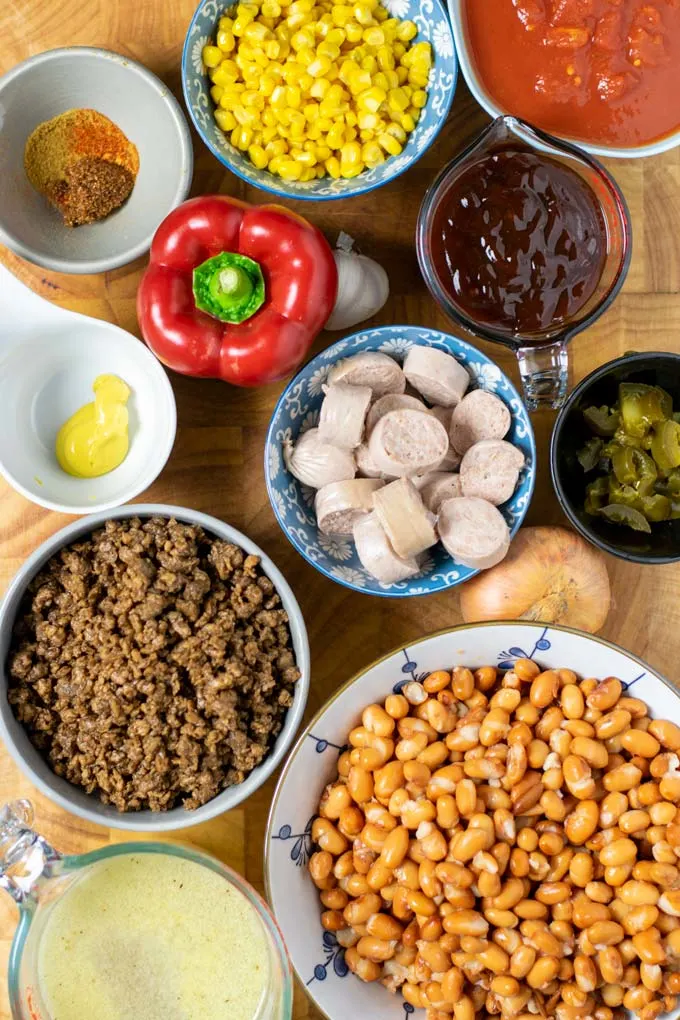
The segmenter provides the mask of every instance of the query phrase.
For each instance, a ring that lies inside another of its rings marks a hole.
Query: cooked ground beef
[[[271,580],[263,574],[257,557],[206,534],[201,528],[162,518],[109,520],[103,529],[57,553],[31,583],[15,622],[9,657],[9,701],[16,716],[55,773],[123,811],[196,808],[233,784],[240,783],[268,754],[292,702],[298,676],[287,617]]]

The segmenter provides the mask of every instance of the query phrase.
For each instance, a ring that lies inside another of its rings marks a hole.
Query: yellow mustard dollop
[[[129,447],[127,402],[131,391],[127,384],[115,375],[104,374],[97,377],[93,382],[94,401],[83,406],[62,425],[56,437],[55,450],[59,465],[66,472],[74,477],[91,478],[101,476],[113,470],[121,464],[128,452]]]

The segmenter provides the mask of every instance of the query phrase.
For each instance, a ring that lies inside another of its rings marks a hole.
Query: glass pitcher
[[[100,863],[124,854],[137,856],[149,854],[178,857],[211,870],[245,897],[259,919],[265,937],[268,959],[268,979],[252,1020],[291,1020],[293,988],[292,972],[283,942],[273,917],[264,901],[239,875],[209,855],[181,845],[146,842],[113,845],[87,854],[62,856],[31,828],[32,810],[28,801],[17,801],[0,809],[0,886],[10,894],[19,906],[19,921],[12,945],[9,963],[8,984],[12,1020],[57,1020],[48,1010],[40,964],[41,940],[45,934],[52,910],[75,885],[93,872]],[[179,1009],[176,1017],[188,1015]],[[145,909],[142,901],[138,910]]]
[[[517,355],[526,405],[531,410],[543,407],[559,408],[564,401],[568,387],[568,342],[577,334],[591,325],[611,304],[625,280],[631,258],[631,224],[625,200],[615,181],[598,162],[576,147],[556,139],[514,117],[504,116],[497,119],[467,148],[442,170],[426,194],[420,209],[416,234],[417,251],[420,268],[431,294],[450,318],[474,335],[509,346]],[[486,153],[514,143],[537,154],[542,154],[574,171],[585,181],[599,203],[605,244],[604,268],[593,294],[572,319],[556,323],[541,332],[520,336],[510,328],[505,329],[474,321],[456,302],[438,274],[432,253],[433,227],[439,206],[461,174]]]

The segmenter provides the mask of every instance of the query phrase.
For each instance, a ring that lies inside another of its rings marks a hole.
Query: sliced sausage
[[[352,535],[354,524],[373,510],[373,493],[385,484],[382,480],[365,478],[338,482],[327,485],[317,491],[315,499],[315,510],[319,529],[326,534]]]
[[[369,450],[368,444],[364,441],[354,452],[358,476],[370,478],[381,478],[385,477],[381,470],[374,461]]]
[[[470,383],[470,378],[465,368],[451,355],[435,348],[423,346],[415,346],[410,349],[404,362],[403,371],[406,378],[430,403],[450,407],[458,405]]]
[[[372,430],[380,419],[390,411],[407,408],[422,411],[428,411],[427,407],[420,398],[404,394],[387,394],[377,399],[370,407],[366,419],[366,435],[370,436]]]
[[[361,352],[335,364],[328,374],[328,382],[332,384],[340,383],[370,387],[374,398],[389,393],[403,393],[406,385],[406,379],[400,365],[392,358],[382,352]]]
[[[476,389],[465,395],[452,413],[449,431],[451,442],[455,450],[461,455],[478,442],[485,439],[503,439],[511,427],[511,417],[509,409],[498,397],[481,389]]]
[[[353,535],[359,560],[367,571],[379,581],[385,583],[394,583],[416,575],[420,569],[416,559],[405,559],[399,556],[391,546],[386,534],[374,513],[363,518],[354,526]]]
[[[334,482],[352,479],[356,472],[356,464],[351,452],[321,441],[318,429],[312,428],[300,435],[295,445],[289,440],[284,443],[283,453],[286,466],[292,475],[304,484],[317,489]]]
[[[474,569],[488,569],[501,561],[507,554],[510,544],[510,535],[508,527],[500,511],[483,499],[463,497],[446,500],[440,508],[438,523],[439,534],[443,545],[456,562]]]
[[[387,475],[398,477],[430,471],[438,468],[449,448],[449,437],[440,422],[426,411],[403,409],[389,412],[378,421],[368,440],[369,452],[375,464]]]
[[[425,476],[425,482],[419,488],[422,500],[426,508],[434,514],[438,514],[441,506],[446,500],[462,496],[462,491],[459,474],[444,472],[434,472]]]
[[[449,472],[456,471],[460,464],[462,458],[450,441],[447,454],[439,466],[441,471]],[[430,413],[434,415],[442,424],[445,427],[450,439],[450,429],[452,416],[454,408],[449,407],[435,406],[430,409]]]
[[[352,450],[361,444],[366,416],[371,400],[372,392],[369,387],[340,384],[333,384],[324,388],[325,396],[321,406],[319,422],[319,433],[321,440],[344,449]]]
[[[510,499],[516,488],[520,471],[524,464],[524,457],[520,450],[504,440],[489,439],[478,442],[467,451],[463,457],[460,468],[460,477],[463,495],[484,499],[497,506]]]
[[[373,493],[373,504],[376,515],[396,553],[404,558],[414,557],[437,543],[437,537],[434,527],[434,517],[425,507],[418,491],[408,478],[400,478]]]

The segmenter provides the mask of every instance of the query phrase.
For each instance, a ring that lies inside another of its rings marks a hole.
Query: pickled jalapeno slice
[[[673,419],[664,421],[655,428],[651,446],[652,457],[660,469],[665,473],[670,471],[680,466],[680,426]]]
[[[620,415],[618,411],[605,406],[600,407],[590,407],[584,410],[583,415],[585,421],[589,428],[598,436],[605,437],[610,437],[614,435],[620,423]]]
[[[636,531],[642,532],[651,533],[651,529],[650,524],[643,514],[639,511],[630,506],[615,503],[611,503],[605,507],[600,512],[601,516],[612,523],[623,525],[631,528]]]
[[[583,448],[578,452],[577,457],[581,466],[585,472],[589,472],[595,469],[599,465],[604,445],[603,439],[594,437],[587,441]]]
[[[638,438],[643,438],[652,426],[662,422],[671,417],[672,413],[672,400],[669,394],[659,387],[636,383],[621,383],[619,387],[619,405],[623,430],[629,435]]]
[[[612,468],[618,481],[623,484],[636,486],[638,493],[647,494],[651,492],[657,477],[657,470],[654,460],[643,451],[632,447],[617,446],[611,453]]]
[[[584,509],[586,513],[593,516],[597,515],[600,511],[609,502],[609,484],[606,476],[601,476],[586,487],[586,497]]]

